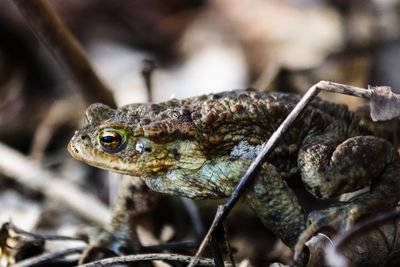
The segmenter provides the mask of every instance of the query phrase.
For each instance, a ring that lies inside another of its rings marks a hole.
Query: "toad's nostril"
[[[88,138],[88,136],[86,135],[81,135],[81,139],[84,140]]]

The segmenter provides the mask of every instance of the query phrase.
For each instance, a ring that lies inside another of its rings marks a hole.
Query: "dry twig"
[[[79,254],[83,251],[84,247],[77,247],[75,248],[68,248],[64,250],[57,251],[45,253],[41,255],[24,260],[17,263],[12,266],[15,267],[27,267],[42,266],[47,263],[48,264],[52,264],[53,261],[57,259],[63,258],[63,257],[75,254]]]
[[[86,101],[90,103],[95,102],[100,102],[112,106],[116,106],[111,93],[98,76],[90,64],[81,46],[66,26],[50,3],[46,0],[13,0],[20,11],[24,16],[35,35],[44,43],[56,59],[67,71]]]
[[[143,60],[142,73],[141,71],[145,83],[148,95],[148,102],[152,102],[153,101],[153,97],[152,90],[153,90],[152,83],[152,74],[156,68],[156,63],[152,60],[148,59],[144,59],[146,60]]]
[[[74,241],[83,241],[87,243],[88,242],[87,238],[81,236],[81,237],[66,236],[50,234],[44,234],[32,233],[24,230],[18,227],[14,224],[11,222],[5,223],[5,227],[9,230],[11,230],[17,234],[23,236],[31,238],[38,240],[47,240],[45,241],[52,240],[58,240],[58,241],[62,240],[67,241],[65,240]]]
[[[140,254],[127,256],[115,257],[101,260],[85,264],[79,267],[89,267],[110,266],[114,266],[119,264],[135,262],[140,261],[154,261],[161,260],[165,261],[174,262],[188,263],[194,258],[190,256],[181,255],[177,254],[169,254],[165,253],[163,254]],[[202,258],[198,260],[198,266],[214,266],[213,260]],[[230,266],[229,263],[226,263],[227,266]]]
[[[172,251],[188,249],[195,249],[199,244],[200,243],[196,241],[192,241],[188,241],[172,242],[156,245],[143,246],[141,250],[145,253],[150,253],[166,251]]]
[[[109,222],[110,217],[110,213],[107,207],[89,194],[78,188],[72,183],[56,174],[42,168],[17,151],[1,143],[0,144],[0,172],[5,175],[17,181],[23,185],[37,191],[41,192],[52,201],[55,201],[68,207],[76,212],[81,216],[93,222],[98,225],[104,225]]]
[[[34,133],[30,151],[29,156],[37,162],[41,162],[45,153],[45,151],[55,133],[60,127],[64,125],[72,122],[76,122],[81,119],[84,109],[83,102],[75,97],[71,97],[59,100],[52,103],[47,113],[44,118],[40,121]]]

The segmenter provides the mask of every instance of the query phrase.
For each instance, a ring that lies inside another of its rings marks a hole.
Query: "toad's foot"
[[[329,228],[334,230],[338,232],[345,231],[349,230],[355,223],[357,219],[365,213],[364,209],[354,203],[346,203],[341,205],[332,207],[324,210],[314,211],[309,214],[308,219],[308,227],[303,232],[300,236],[295,247],[294,252],[294,257],[295,261],[299,260],[303,250],[306,242],[319,231],[323,228]]]
[[[137,240],[135,234],[133,239],[129,235],[125,235],[126,232],[122,233],[118,231],[111,232],[106,230],[102,229],[90,243],[85,249],[80,258],[79,263],[82,264],[110,257],[117,256],[133,254],[139,252],[140,248],[140,245]]]

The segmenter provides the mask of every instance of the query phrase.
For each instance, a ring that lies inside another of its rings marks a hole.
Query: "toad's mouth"
[[[96,153],[95,149],[87,150],[84,146],[77,144],[73,142],[74,138],[68,143],[67,149],[72,157],[89,165],[106,170],[122,174],[134,176],[140,174],[137,170],[133,168],[134,164],[126,162],[117,157],[114,157],[110,155],[107,156],[103,153]]]

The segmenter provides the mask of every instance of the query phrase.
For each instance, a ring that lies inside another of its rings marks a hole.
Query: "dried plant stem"
[[[186,210],[190,218],[197,237],[200,238],[204,235],[205,231],[205,227],[201,219],[200,213],[198,208],[192,199],[181,197],[180,199]]]
[[[88,243],[88,241],[86,237],[72,236],[67,236],[50,234],[46,234],[42,233],[43,234],[37,233],[32,233],[28,231],[26,231],[18,227],[14,224],[11,222],[9,222],[4,225],[8,228],[8,229],[14,232],[18,235],[27,237],[38,240],[55,241],[62,241],[60,240],[67,241],[65,240],[72,241],[82,241]]]
[[[52,201],[55,201],[73,210],[83,217],[101,226],[109,222],[110,218],[110,213],[107,207],[89,194],[78,188],[72,183],[56,174],[42,168],[17,151],[1,143],[0,144],[0,172],[5,175],[16,180],[23,185],[27,187],[41,192]]]
[[[143,62],[142,71],[143,72],[141,72],[144,79],[148,95],[148,99],[147,100],[148,102],[152,102],[153,100],[153,96],[152,89],[153,91],[152,80],[152,75],[154,71],[156,68],[156,64],[153,60],[147,59],[146,58]]]
[[[13,265],[13,267],[27,267],[42,266],[46,264],[46,263],[51,264],[55,259],[59,259],[64,257],[67,256],[75,254],[79,254],[83,251],[84,247],[78,247],[74,248],[70,248],[63,250],[53,252],[49,252],[44,254],[21,261]]]
[[[373,92],[369,89],[362,88],[348,85],[342,84],[326,81],[322,81],[317,84],[313,86],[319,85],[317,87],[321,90],[329,92],[344,94],[358,97],[366,99],[370,99]]]
[[[13,0],[17,7],[23,15],[34,33],[47,47],[56,59],[65,69],[76,85],[85,100],[90,103],[95,102],[101,102],[111,106],[115,106],[112,94],[97,75],[88,60],[81,46],[66,26],[50,3],[46,0]]]
[[[182,255],[176,254],[169,254],[166,253],[162,254],[140,254],[127,256],[115,257],[97,261],[85,264],[79,267],[87,267],[110,266],[114,266],[119,264],[128,263],[139,261],[152,261],[159,260],[176,262],[187,263],[191,261],[193,257],[189,256]],[[213,260],[209,259],[203,259],[198,260],[198,265],[203,266],[214,266]]]
[[[185,250],[190,249],[194,249],[199,245],[199,241],[193,241],[189,240],[187,241],[182,241],[172,242],[156,245],[143,246],[141,250],[145,253],[151,253],[167,251]]]

